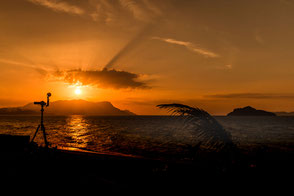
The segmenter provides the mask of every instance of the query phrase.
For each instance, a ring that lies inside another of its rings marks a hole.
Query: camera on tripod
[[[47,92],[47,103],[46,103],[43,101],[38,102],[34,102],[34,104],[39,105],[43,106],[42,107],[46,106],[47,108],[49,105],[49,98],[51,95],[50,91],[48,94]]]
[[[51,95],[50,91],[48,94],[47,92],[47,103],[43,101],[38,102],[34,102],[34,104],[42,106],[41,107],[41,121],[37,128],[35,133],[31,141],[31,143],[33,142],[40,128],[42,130],[45,144],[45,147],[48,148],[49,143],[47,141],[45,129],[45,127],[43,123],[43,118],[44,106],[48,107],[49,105],[49,98]]]

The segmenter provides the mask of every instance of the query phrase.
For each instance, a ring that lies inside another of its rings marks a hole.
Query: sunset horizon
[[[262,1],[249,4],[238,1],[223,3],[216,1],[217,9],[212,9],[211,4],[204,1],[193,1],[179,2],[166,0],[158,2],[148,1],[141,2],[123,1],[115,1],[111,4],[106,1],[82,1],[16,0],[18,3],[8,1],[2,2],[1,10],[2,42],[0,49],[1,84],[0,107],[19,106],[40,99],[48,91],[53,92],[52,100],[67,100],[79,98],[91,101],[109,101],[121,109],[128,109],[140,115],[161,114],[165,112],[155,108],[156,104],[178,102],[202,108],[216,115],[223,115],[235,108],[249,105],[269,111],[294,111],[293,66],[294,61],[291,55],[291,44],[293,28],[289,25],[293,14],[291,10],[294,5],[288,1],[268,1],[264,7]],[[77,87],[80,94],[75,93]],[[222,13],[227,13],[228,17]]]
[[[168,100],[160,102],[161,101],[155,101],[151,103],[149,103],[149,107],[154,107],[154,109],[157,109],[157,113],[150,113],[144,114],[139,113],[139,114],[127,108],[124,108],[124,106],[121,108],[111,102],[106,100],[96,101],[95,100],[91,101],[80,98],[72,98],[74,99],[55,100],[53,99],[52,103],[56,102],[71,101],[77,102],[76,101],[80,102],[97,103],[102,103],[106,102],[121,110],[126,110],[131,112],[136,115],[140,115],[144,116],[148,115],[152,116],[157,115],[167,115],[167,116],[171,115],[171,113],[167,111],[163,111],[156,107],[158,105],[163,102],[166,103],[172,104],[174,103],[183,104],[186,102],[182,101],[168,101]],[[264,108],[256,107],[254,106],[256,105],[250,105],[242,104],[244,105],[237,106],[228,111],[224,113],[217,112],[217,111],[214,113],[209,112],[212,114],[210,115],[219,116],[225,116],[229,114],[231,112],[236,109],[242,108],[251,107],[255,109],[262,110],[278,114],[281,113],[284,115],[288,113],[291,115],[294,111],[281,111],[283,110],[271,111]],[[0,107],[0,111],[1,109],[2,108],[23,108],[23,106],[27,106],[29,104],[33,104],[33,101],[20,105],[6,106]],[[81,94],[76,92],[75,90],[75,94]],[[197,108],[199,107],[195,106],[193,106]],[[202,109],[204,108],[199,108]]]
[[[263,191],[275,188],[281,193],[289,188],[294,174],[294,24],[294,0],[0,0],[0,143],[1,183],[3,187],[24,187],[33,190],[37,188],[44,190],[66,188],[67,192],[79,188],[92,193],[139,195],[209,194],[214,191],[218,194],[239,193],[244,190],[257,193],[258,188]]]

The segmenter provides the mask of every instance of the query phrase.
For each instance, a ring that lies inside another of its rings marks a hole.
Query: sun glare
[[[80,95],[82,93],[80,89],[81,88],[76,88],[75,90],[75,94],[78,95]]]

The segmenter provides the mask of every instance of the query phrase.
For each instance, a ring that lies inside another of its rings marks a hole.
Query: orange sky
[[[69,99],[83,99],[91,101],[109,101],[121,109],[128,109],[138,114],[161,114],[165,112],[156,108],[156,104],[178,102],[202,108],[214,114],[226,114],[234,108],[250,105],[259,109],[274,111],[294,111],[294,60],[293,56],[294,46],[294,3],[289,0],[254,0],[250,1],[236,0],[201,0],[195,1],[163,0],[15,0],[0,1],[0,107],[24,105],[29,102],[44,99],[49,90],[52,94],[52,100]],[[81,91],[80,96],[74,93],[78,85]]]

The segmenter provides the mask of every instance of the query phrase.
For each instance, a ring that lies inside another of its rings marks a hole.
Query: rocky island
[[[276,114],[274,113],[262,110],[258,110],[250,106],[247,106],[243,108],[237,108],[235,109],[231,112],[226,115],[228,116],[276,116]]]

